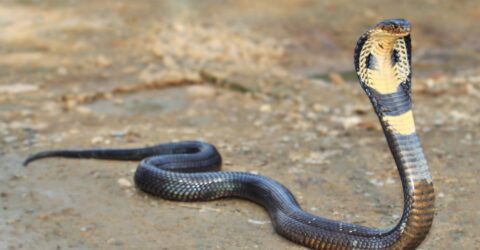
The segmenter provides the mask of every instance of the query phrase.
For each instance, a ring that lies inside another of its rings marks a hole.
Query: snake
[[[429,233],[432,225],[435,211],[433,182],[420,140],[417,134],[412,111],[411,70],[411,25],[407,20],[398,18],[384,20],[369,28],[361,35],[356,44],[354,54],[354,66],[361,86],[368,97],[378,118],[398,171],[403,190],[403,212],[397,223],[385,228],[373,228],[316,216],[302,209],[292,193],[283,185],[271,178],[247,172],[221,172],[222,158],[215,146],[202,141],[183,141],[166,143],[140,148],[123,148],[43,151],[32,155],[23,162],[25,166],[36,160],[49,157],[82,158],[113,160],[140,161],[134,175],[134,183],[141,190],[151,195],[174,201],[206,201],[229,197],[237,197],[252,201],[264,207],[271,219],[273,227],[277,233],[294,242],[312,249],[414,249],[419,246]]]

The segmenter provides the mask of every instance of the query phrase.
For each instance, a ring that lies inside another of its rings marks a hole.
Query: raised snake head
[[[358,40],[354,55],[355,70],[362,86],[372,103],[377,114],[381,117],[393,115],[398,115],[410,110],[411,106],[410,94],[411,84],[411,48],[410,35],[411,25],[406,19],[387,19],[369,28]]]

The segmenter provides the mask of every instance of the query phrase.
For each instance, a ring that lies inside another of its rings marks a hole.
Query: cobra
[[[207,143],[196,141],[189,141],[161,144],[151,147],[128,149],[105,149],[45,151],[33,155],[25,160],[24,166],[37,159],[49,157],[86,158],[141,161],[134,175],[135,185],[144,192],[170,200],[185,201],[205,201],[228,197],[240,197],[257,203],[265,208],[270,216],[276,232],[292,241],[310,248],[319,249],[413,249],[420,245],[430,230],[434,216],[434,192],[432,180],[419,138],[416,133],[412,111],[411,86],[411,56],[410,23],[403,19],[391,19],[383,21],[368,29],[358,40],[354,55],[354,63],[360,84],[369,98],[378,117],[398,170],[403,189],[404,198],[403,213],[397,224],[389,228],[382,229],[372,228],[324,218],[313,215],[303,210],[289,190],[281,184],[271,178],[244,172],[219,172],[222,160],[215,147]]]

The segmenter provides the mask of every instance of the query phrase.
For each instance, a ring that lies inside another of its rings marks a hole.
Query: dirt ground
[[[200,139],[217,145],[225,160],[224,169],[253,172],[272,177],[288,187],[306,210],[321,216],[371,226],[382,227],[394,224],[402,212],[402,197],[399,179],[381,131],[368,101],[356,81],[352,59],[356,39],[368,26],[386,18],[401,17],[409,19],[413,24],[414,112],[436,187],[436,216],[433,229],[420,249],[480,249],[479,165],[480,159],[480,27],[480,6],[477,1],[315,1],[297,0],[255,1],[55,1],[2,0],[0,7],[0,249],[303,249],[276,234],[265,211],[253,203],[236,199],[194,203],[171,202],[149,196],[134,189],[132,178],[137,162],[50,159],[36,162],[27,168],[20,167],[22,160],[33,152],[57,148],[136,147],[177,140]]]

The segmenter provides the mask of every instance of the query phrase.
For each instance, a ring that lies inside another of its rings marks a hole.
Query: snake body
[[[434,216],[434,192],[432,180],[419,138],[416,134],[412,111],[411,90],[411,62],[410,23],[403,19],[389,19],[381,22],[367,30],[358,40],[354,55],[355,67],[361,85],[371,102],[380,122],[399,172],[404,194],[404,207],[402,216],[398,223],[391,228],[379,229],[332,220],[313,215],[303,210],[289,190],[281,184],[268,177],[242,172],[219,172],[223,160],[215,147],[207,143],[196,141],[189,141],[162,144],[150,147],[131,149],[62,150],[41,152],[26,158],[25,165],[37,159],[50,157],[86,158],[141,161],[135,173],[134,180],[137,187],[150,194],[171,200],[184,201],[204,201],[227,197],[238,197],[250,200],[263,206],[269,214],[276,232],[293,241],[313,249],[414,249],[422,242],[429,232]]]

